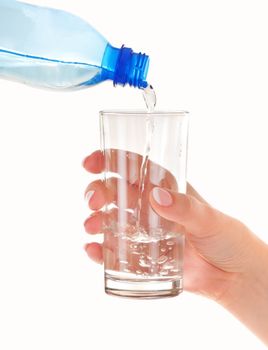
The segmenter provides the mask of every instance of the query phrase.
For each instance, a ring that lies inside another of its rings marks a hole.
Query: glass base
[[[139,298],[143,299],[156,298],[170,297],[179,295],[183,291],[182,284],[182,277],[174,276],[170,277],[160,278],[155,277],[135,278],[136,279],[130,278],[131,279],[124,278],[124,279],[105,273],[105,292],[110,295],[133,298]]]

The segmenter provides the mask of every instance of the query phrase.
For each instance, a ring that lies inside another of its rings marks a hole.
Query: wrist
[[[233,275],[230,279],[228,288],[226,292],[219,302],[224,307],[228,310],[252,331],[268,345],[268,264],[268,246],[255,236],[252,236],[251,248],[242,271]]]

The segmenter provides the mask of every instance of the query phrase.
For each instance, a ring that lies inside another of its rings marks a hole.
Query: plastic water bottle
[[[21,82],[29,85],[55,89],[79,89],[94,85],[106,80],[112,80],[114,84],[128,85],[140,88],[145,88],[149,85],[146,81],[149,63],[149,58],[146,54],[136,53],[130,48],[125,47],[117,48],[111,46],[103,36],[82,19],[65,11],[42,7],[11,0],[0,0],[0,77]]]

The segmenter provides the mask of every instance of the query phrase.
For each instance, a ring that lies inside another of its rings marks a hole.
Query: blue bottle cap
[[[106,77],[113,80],[114,85],[120,84],[124,86],[127,84],[134,87],[142,88],[146,88],[148,84],[146,80],[148,72],[149,64],[149,57],[145,54],[140,53],[136,53],[130,48],[124,47],[124,45],[119,49],[115,48],[108,44],[103,59],[102,66],[105,70]]]

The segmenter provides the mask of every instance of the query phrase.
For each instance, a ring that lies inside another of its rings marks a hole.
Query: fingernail
[[[89,221],[89,218],[87,218],[84,222],[84,224],[83,224],[86,229],[87,222]]]
[[[173,202],[173,200],[171,194],[167,191],[161,188],[157,187],[155,187],[152,192],[153,197],[154,199],[159,205],[167,207],[171,205]]]
[[[96,192],[93,190],[86,192],[85,197],[85,201],[89,202],[94,194]]]
[[[88,157],[87,157],[83,159],[81,164],[83,168],[84,166],[85,168],[85,164]]]

